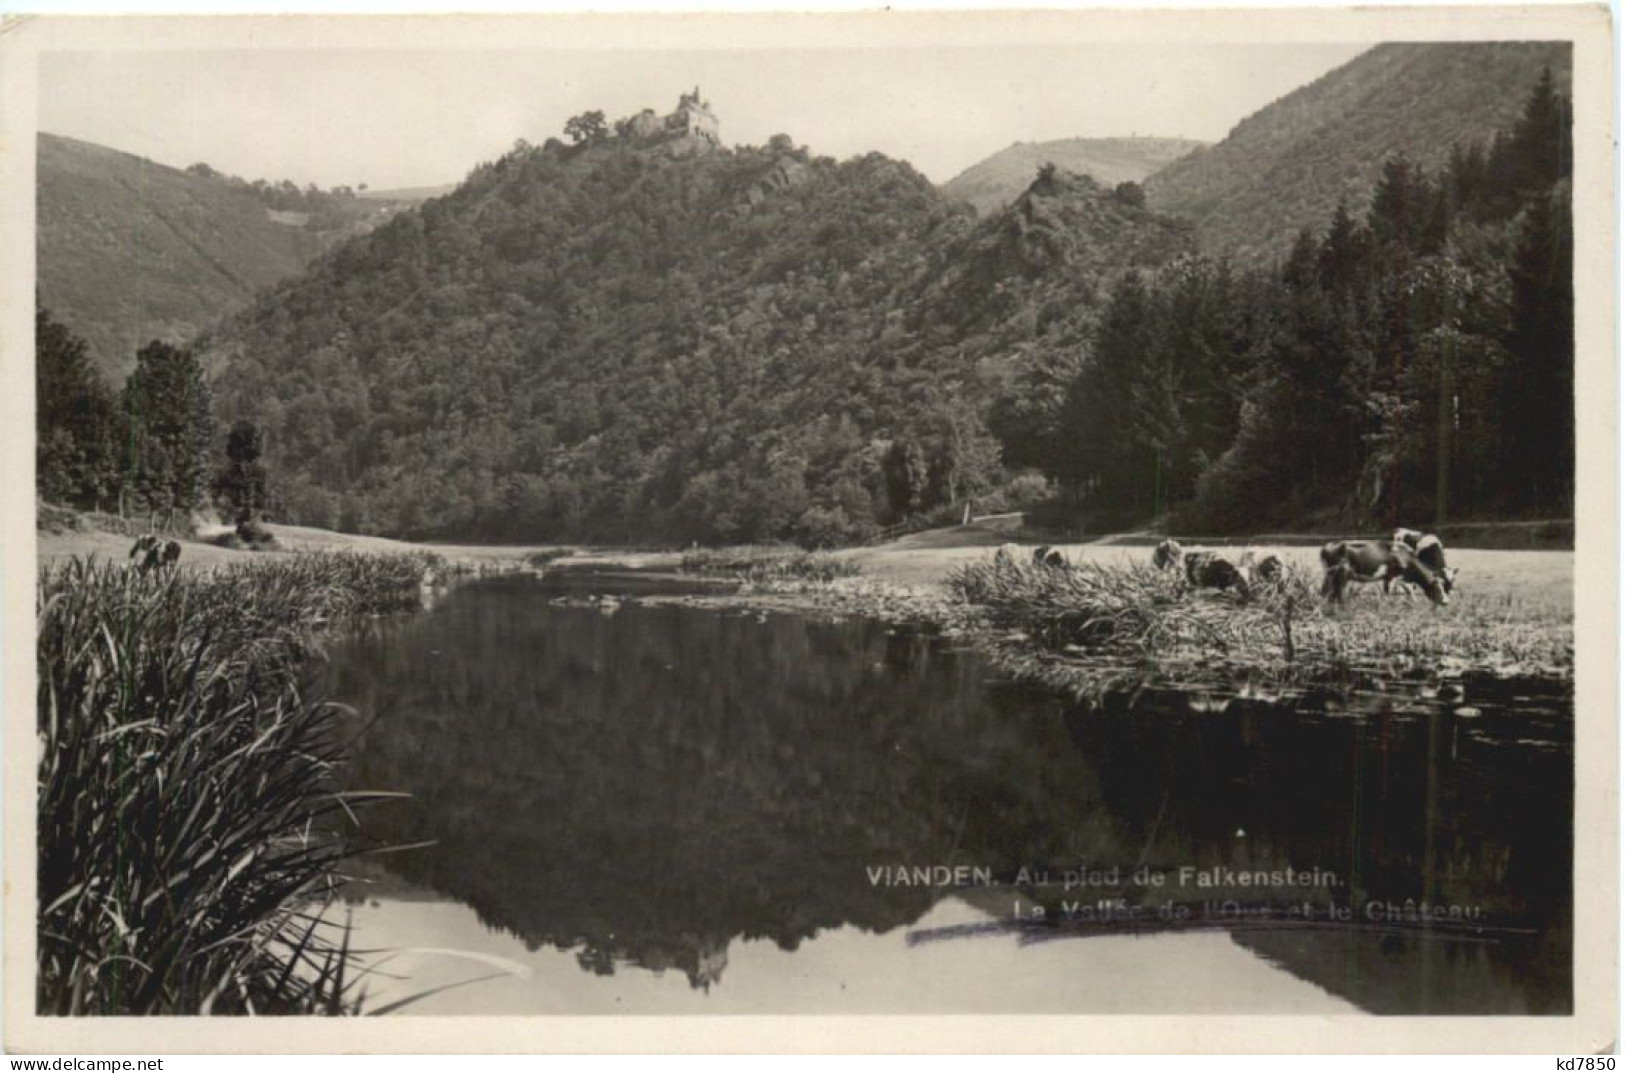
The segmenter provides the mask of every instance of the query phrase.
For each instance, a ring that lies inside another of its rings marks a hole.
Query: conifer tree
[[[1573,378],[1574,351],[1573,246],[1571,209],[1566,190],[1560,189],[1534,200],[1524,215],[1517,244],[1508,267],[1512,298],[1511,321],[1505,343],[1509,358],[1502,393],[1502,421],[1506,433],[1502,464],[1513,484],[1508,490],[1513,506],[1553,508],[1572,505],[1575,456]]]
[[[38,493],[47,500],[99,509],[117,490],[119,479],[118,454],[119,416],[112,393],[90,362],[85,343],[43,309],[36,310],[36,478]]]
[[[263,437],[259,428],[250,420],[238,420],[228,434],[226,448],[226,464],[216,480],[215,492],[230,506],[235,524],[242,527],[257,521],[268,503],[268,476],[262,461]]]
[[[137,366],[125,385],[124,409],[128,425],[126,468],[134,489],[156,521],[162,511],[166,528],[174,525],[176,511],[188,512],[198,505],[205,488],[213,430],[209,392],[199,364],[192,352],[155,340],[137,352]]]

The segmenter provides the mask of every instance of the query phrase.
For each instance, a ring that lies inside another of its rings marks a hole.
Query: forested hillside
[[[1280,263],[1254,268],[1198,250],[1192,225],[1147,209],[1139,192],[1044,166],[1011,206],[984,218],[948,200],[909,165],[875,154],[838,163],[777,136],[765,147],[720,148],[713,135],[660,126],[651,112],[611,127],[595,112],[570,121],[577,144],[518,145],[459,186],[332,250],[184,351],[149,345],[121,395],[92,374],[73,334],[41,316],[39,364],[41,493],[60,501],[184,511],[203,499],[226,426],[270,476],[231,508],[250,517],[266,499],[283,520],[405,537],[644,542],[855,541],[888,526],[1012,506],[1067,532],[1160,520],[1187,531],[1378,527],[1567,514],[1574,496],[1571,108],[1557,72],[1535,73],[1506,128],[1453,148],[1437,168],[1388,153],[1370,198],[1333,208],[1297,233]]]
[[[1074,138],[1035,143],[1018,142],[969,167],[942,186],[942,191],[950,200],[969,203],[983,214],[1002,209],[1025,191],[1038,169],[1047,163],[1070,173],[1086,175],[1109,187],[1125,182],[1139,182],[1166,165],[1203,145],[1200,141],[1172,138],[1134,137],[1130,138]]]
[[[111,378],[120,379],[133,368],[137,349],[154,338],[177,343],[190,339],[210,323],[247,305],[259,291],[300,271],[320,251],[393,210],[391,205],[286,184],[252,183],[220,174],[202,164],[182,172],[143,158],[77,140],[41,133],[37,141],[37,271],[40,303],[86,342],[92,362]]]
[[[358,531],[518,538],[842,541],[993,489],[1005,476],[982,415],[1026,348],[1052,343],[1071,352],[1086,346],[1093,311],[1123,268],[1156,266],[1190,245],[1186,230],[1080,178],[1048,173],[1008,212],[979,223],[906,164],[876,155],[835,163],[777,138],[768,147],[725,150],[696,138],[653,139],[594,131],[578,145],[519,146],[459,187],[341,249],[242,314],[203,345],[222,417],[260,422],[292,517]]]
[[[1454,146],[1484,141],[1515,123],[1529,86],[1549,67],[1561,91],[1567,92],[1571,67],[1568,44],[1535,42],[1380,45],[1244,120],[1219,144],[1190,153],[1150,176],[1144,184],[1151,206],[1194,221],[1203,251],[1257,265],[1285,255],[1302,227],[1321,227],[1342,202],[1353,211],[1368,203],[1381,178],[1384,161],[1396,153],[1433,172],[1445,166]]]
[[[1548,74],[1528,93],[1519,122],[1487,144],[1459,147],[1437,172],[1391,157],[1367,207],[1330,214],[1320,227],[1300,232],[1281,269],[1239,274],[1223,261],[1193,260],[1121,279],[1103,316],[1088,361],[1048,392],[1028,391],[1004,400],[996,425],[1005,433],[1006,462],[1038,465],[1078,493],[1080,503],[1127,519],[1174,511],[1182,528],[1245,530],[1309,522],[1433,524],[1466,517],[1560,517],[1572,511],[1575,449],[1570,114],[1568,103]]]

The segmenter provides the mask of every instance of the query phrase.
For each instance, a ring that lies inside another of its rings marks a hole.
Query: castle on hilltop
[[[648,138],[664,135],[693,136],[720,147],[719,123],[708,102],[703,100],[697,85],[693,92],[681,94],[676,111],[661,118],[651,109],[647,109],[617,124],[617,132],[625,136]]]
[[[697,85],[691,94],[681,94],[677,111],[666,119],[667,126],[682,133],[700,137],[720,145],[719,124],[708,103],[702,100]]]

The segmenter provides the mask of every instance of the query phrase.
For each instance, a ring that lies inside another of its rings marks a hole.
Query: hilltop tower
[[[676,111],[666,118],[667,129],[686,135],[697,137],[720,146],[719,124],[708,103],[701,99],[699,87],[695,86],[694,92],[682,94]]]

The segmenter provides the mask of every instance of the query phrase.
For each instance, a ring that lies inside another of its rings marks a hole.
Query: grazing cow
[[[1417,559],[1438,577],[1446,593],[1453,592],[1455,579],[1459,571],[1447,566],[1443,542],[1435,535],[1402,528],[1394,531],[1393,542],[1406,544],[1415,554]]]
[[[1033,553],[1033,561],[1035,565],[1057,568],[1066,568],[1068,564],[1063,554],[1058,548],[1043,545],[1036,548]]]
[[[180,557],[181,549],[179,542],[172,540],[160,540],[156,534],[148,533],[137,538],[129,553],[129,558],[135,560],[134,564],[139,573],[145,574],[156,569],[168,569],[174,567]]]
[[[1171,539],[1165,539],[1156,546],[1152,560],[1155,567],[1159,569],[1173,569],[1179,564],[1183,556],[1182,548],[1177,542]]]
[[[1443,544],[1437,536],[1428,534],[1419,541],[1415,549],[1417,560],[1431,570],[1439,577],[1445,592],[1450,594],[1454,589],[1454,583],[1459,570],[1447,566]]]
[[[1387,540],[1350,540],[1329,542],[1322,549],[1320,555],[1324,570],[1322,594],[1334,602],[1341,602],[1350,584],[1381,581],[1387,592],[1395,579],[1410,583],[1422,589],[1435,604],[1445,605],[1449,603],[1448,591],[1435,572],[1421,561],[1407,543]]]
[[[1194,588],[1210,588],[1222,591],[1235,590],[1243,601],[1251,599],[1250,587],[1244,574],[1230,561],[1211,551],[1192,551],[1183,557],[1187,583]]]
[[[128,558],[134,560],[134,565],[138,572],[144,574],[158,565],[161,554],[161,546],[156,534],[147,533],[138,537],[129,551]]]
[[[1264,555],[1252,564],[1251,574],[1255,582],[1267,585],[1276,585],[1285,580],[1285,567],[1283,561],[1278,554],[1270,553]]]
[[[1007,543],[998,547],[994,554],[994,565],[1001,567],[1012,567],[1016,565],[1020,551],[1019,545]]]

